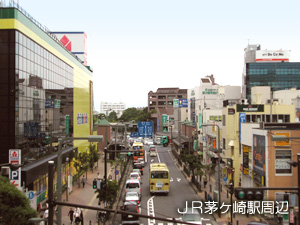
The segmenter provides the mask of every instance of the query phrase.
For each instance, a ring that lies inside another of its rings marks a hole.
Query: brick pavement
[[[70,193],[68,197],[68,201],[69,203],[80,204],[91,206],[98,206],[98,201],[96,197],[95,191],[92,186],[93,180],[93,179],[97,177],[97,173],[100,173],[101,178],[102,177],[104,176],[104,160],[103,162],[101,158],[98,163],[98,168],[94,169],[92,173],[92,171],[88,171],[87,174],[87,179],[86,184],[84,188],[83,189],[82,184],[80,184],[80,188],[78,188],[78,183],[76,182],[74,183],[72,192]],[[84,224],[94,224],[98,224],[96,218],[96,211],[87,209],[84,209],[83,212]],[[66,224],[64,225],[70,224],[70,220],[68,214],[70,207],[64,206],[62,206],[62,223],[60,224]],[[107,163],[107,172],[109,177],[110,173],[114,177],[113,172],[110,167],[110,163]],[[62,201],[66,201],[66,194],[65,191],[62,195]],[[104,207],[102,204],[100,207]]]

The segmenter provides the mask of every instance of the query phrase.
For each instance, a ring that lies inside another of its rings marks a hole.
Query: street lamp
[[[218,131],[218,145],[217,149],[218,157],[218,172],[217,170],[218,178],[216,180],[218,184],[218,201],[220,205],[221,201],[221,175],[220,158],[220,129],[218,125],[216,124],[202,124],[202,127],[212,126],[216,126]],[[221,218],[221,211],[219,208],[218,213],[219,218]]]

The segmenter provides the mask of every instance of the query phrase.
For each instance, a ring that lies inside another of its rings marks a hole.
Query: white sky
[[[138,107],[147,106],[147,95],[150,90],[155,91],[160,87],[176,87],[189,89],[200,85],[200,78],[213,73],[219,85],[242,85],[242,79],[244,48],[249,44],[261,44],[262,49],[275,50],[291,50],[290,62],[300,62],[299,12],[300,0],[253,0],[249,1],[239,0],[217,0],[213,1],[195,0],[90,0],[83,1],[75,0],[56,0],[48,1],[26,0],[18,0],[20,6],[39,22],[52,31],[84,31],[88,37],[88,64],[94,69],[94,88],[95,109],[99,111],[101,101],[114,102],[125,102],[127,107]]]

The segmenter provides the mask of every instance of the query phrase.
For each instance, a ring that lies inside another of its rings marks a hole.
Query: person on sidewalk
[[[75,221],[75,225],[76,223],[78,225],[80,222],[80,212],[81,214],[80,210],[81,212],[80,208],[76,208],[74,212]]]
[[[72,225],[73,223],[74,212],[72,208],[70,208],[70,210],[68,214],[68,216],[70,217],[70,221]]]
[[[204,188],[206,188],[207,182],[207,176],[205,174],[203,177]]]
[[[84,225],[83,213],[83,209],[81,207],[80,215],[81,225]]]
[[[207,198],[209,202],[212,201],[212,198],[210,194],[208,194]]]
[[[86,181],[85,175],[83,175],[82,179],[82,183],[84,189]]]
[[[97,179],[100,180],[101,178],[101,176],[99,172],[97,174]]]

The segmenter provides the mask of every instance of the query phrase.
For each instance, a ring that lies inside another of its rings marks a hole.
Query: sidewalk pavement
[[[202,182],[201,186],[202,188],[201,192],[199,192],[195,185],[191,182],[191,177],[188,177],[186,173],[184,172],[183,167],[184,166],[181,166],[177,163],[178,168],[181,170],[184,175],[188,180],[190,184],[195,191],[200,197],[202,201],[206,201],[205,198],[205,192],[211,196],[213,199],[213,191],[218,189],[216,186],[214,175],[210,175],[208,181],[208,182],[205,188],[203,188],[204,186]],[[235,213],[233,216],[233,223],[232,225],[238,224],[239,225],[248,225],[246,224],[252,221],[262,221],[267,222],[271,225],[276,224],[272,220],[268,220],[262,217],[263,216],[249,215],[249,217],[245,216],[247,215],[240,214]],[[217,213],[214,214],[215,221],[211,221],[216,225],[227,225],[230,220],[230,210],[228,214],[225,213],[221,214],[221,218],[219,218]],[[227,187],[225,186],[221,183],[222,184],[221,199],[221,205],[224,201],[224,204],[230,205],[230,193],[228,193],[228,198],[227,195]],[[233,202],[236,201],[234,194],[233,196]]]
[[[68,195],[68,202],[70,203],[86,205],[91,206],[98,206],[98,200],[96,197],[95,191],[92,186],[94,178],[96,179],[98,172],[103,179],[104,175],[104,162],[101,158],[98,162],[98,168],[96,168],[92,171],[87,171],[87,180],[84,188],[82,187],[82,183],[80,183],[80,188],[78,188],[78,183],[74,182],[73,188],[72,192]],[[84,223],[82,224],[97,224],[96,213],[97,213],[95,210],[83,209],[83,213]],[[68,213],[71,207],[62,206],[62,220],[61,224],[65,225],[70,224],[70,219]],[[111,168],[109,163],[107,163],[107,176],[112,175],[113,179],[115,175]],[[62,201],[66,202],[66,191],[62,195]],[[103,202],[99,207],[104,207]]]

